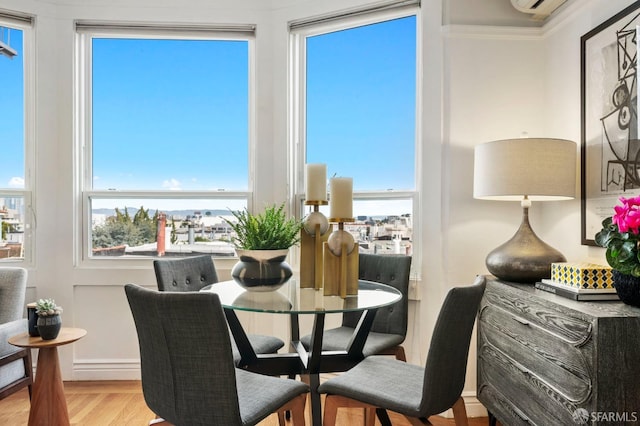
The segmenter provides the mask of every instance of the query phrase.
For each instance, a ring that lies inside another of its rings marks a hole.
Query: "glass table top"
[[[357,295],[350,295],[343,299],[339,296],[325,296],[322,289],[318,290],[311,288],[300,288],[296,279],[292,278],[278,289],[274,291],[262,292],[247,291],[233,280],[221,282],[204,287],[201,291],[208,291],[218,294],[223,307],[238,310],[261,312],[295,314],[310,314],[319,312],[330,313],[336,313],[354,311],[362,311],[368,309],[377,308],[392,304],[400,300],[402,296],[398,290],[385,284],[361,280],[359,282],[359,290]]]

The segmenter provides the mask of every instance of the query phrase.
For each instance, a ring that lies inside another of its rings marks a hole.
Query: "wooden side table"
[[[15,346],[33,349],[39,349],[35,379],[33,386],[33,391],[28,425],[70,425],[59,362],[57,347],[63,345],[71,343],[85,336],[87,332],[83,329],[63,327],[55,340],[44,340],[40,337],[33,337],[26,333],[14,336],[8,339],[9,343]]]

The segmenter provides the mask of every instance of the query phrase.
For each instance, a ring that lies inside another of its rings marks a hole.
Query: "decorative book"
[[[535,283],[535,288],[556,294],[556,295],[580,301],[592,301],[615,300],[619,300],[618,294],[616,293],[615,288],[608,288],[588,289],[575,287],[548,279],[542,279],[541,281]]]

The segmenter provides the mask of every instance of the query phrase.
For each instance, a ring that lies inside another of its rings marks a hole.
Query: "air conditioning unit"
[[[512,5],[519,11],[524,13],[533,14],[533,19],[539,20],[543,20],[546,18],[565,2],[567,0],[511,0]]]

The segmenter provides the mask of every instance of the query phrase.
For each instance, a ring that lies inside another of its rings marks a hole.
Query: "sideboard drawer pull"
[[[528,416],[519,409],[515,407],[511,407],[516,415],[523,421],[528,424],[533,425],[532,421],[530,420]]]
[[[523,325],[527,325],[526,326],[530,325],[530,322],[526,320],[519,317],[513,317],[513,319]]]

